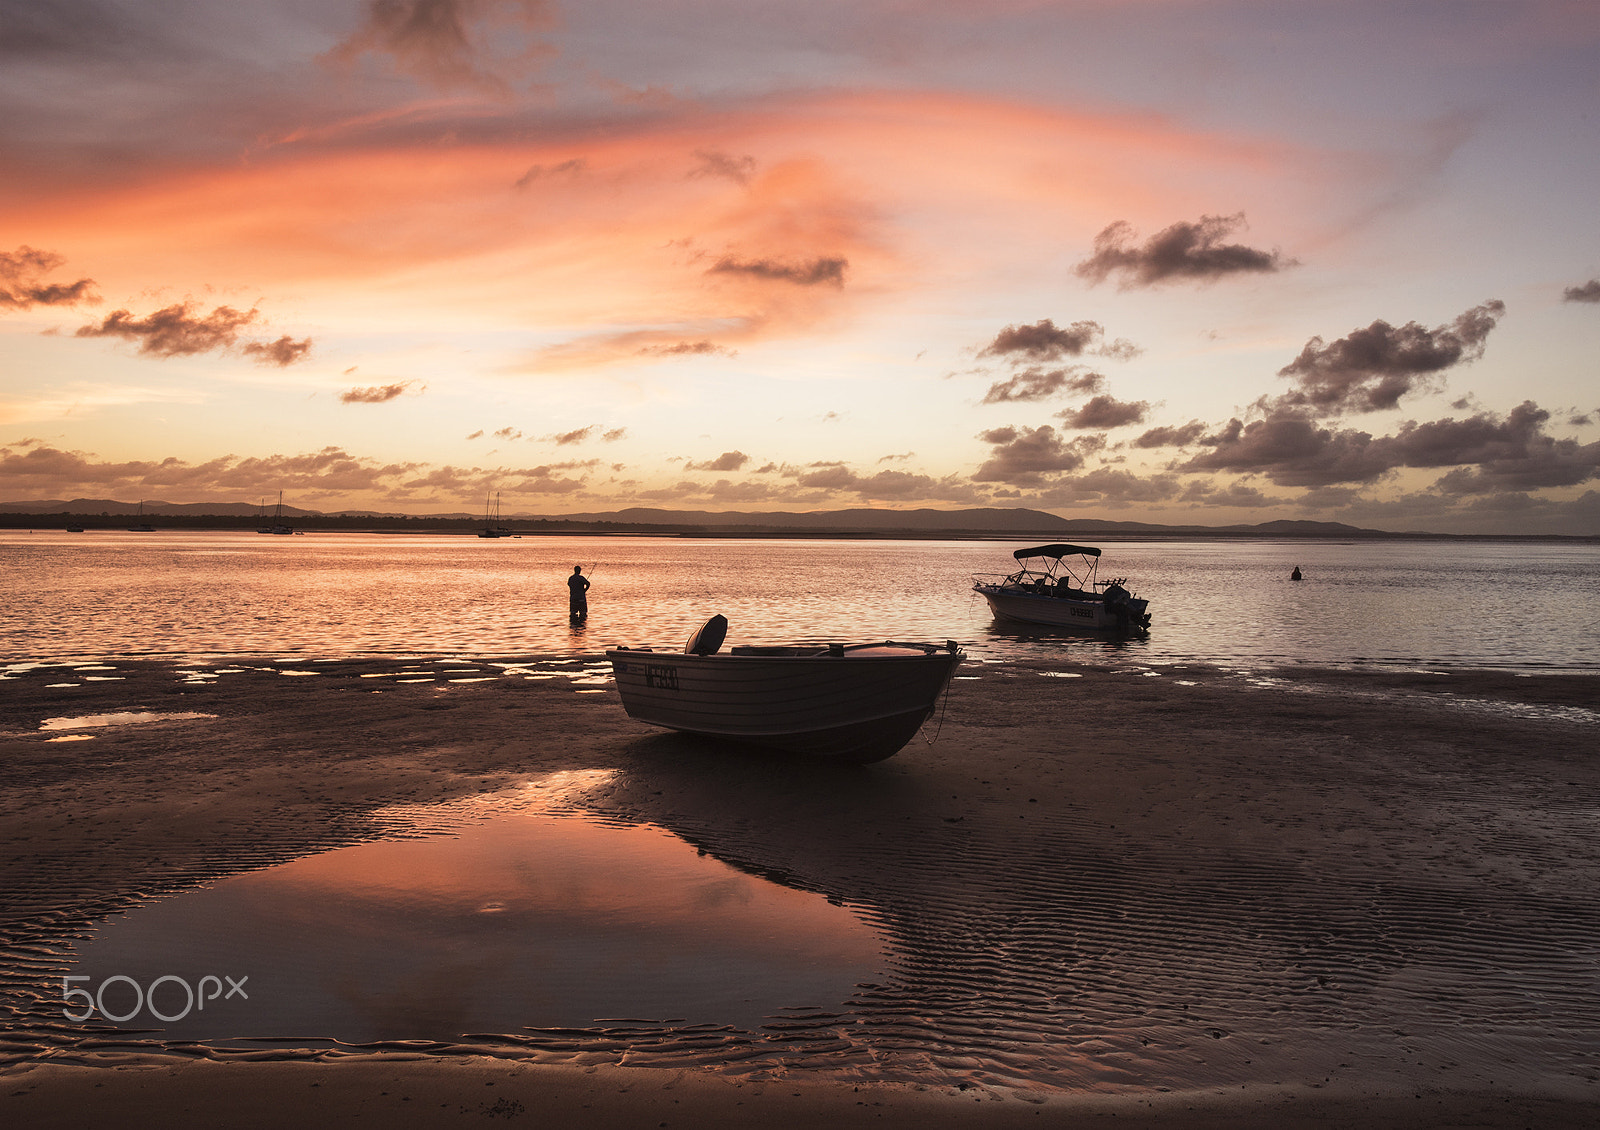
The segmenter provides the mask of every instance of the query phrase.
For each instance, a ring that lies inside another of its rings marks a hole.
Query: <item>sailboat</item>
[[[136,518],[139,519],[135,524],[128,527],[129,532],[154,532],[154,527],[147,522],[142,521],[143,515],[143,507],[144,503],[141,499],[136,514]]]
[[[486,497],[485,518],[485,528],[477,535],[481,538],[494,538],[513,537],[517,536],[507,527],[501,524],[499,492],[495,492],[492,496]]]
[[[279,497],[272,525],[270,527],[264,526],[258,528],[258,533],[263,533],[277,535],[292,535],[294,532],[292,528],[283,522],[282,515],[282,490]]]

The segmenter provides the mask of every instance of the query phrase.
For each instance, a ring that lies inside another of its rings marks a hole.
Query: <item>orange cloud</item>
[[[1305,154],[1280,145],[1189,133],[1156,118],[1076,113],[996,99],[923,92],[857,92],[770,102],[734,113],[684,105],[615,122],[606,130],[548,130],[533,144],[524,123],[484,118],[477,143],[440,144],[436,130],[378,145],[360,128],[264,149],[243,165],[157,172],[125,185],[96,180],[73,191],[0,206],[0,220],[37,241],[72,248],[113,297],[176,286],[271,294],[290,293],[324,325],[406,326],[527,328],[551,344],[530,356],[540,365],[641,359],[641,350],[693,340],[723,348],[843,322],[883,295],[932,286],[964,286],[1051,241],[1073,256],[1111,219],[1163,223],[1196,191],[1286,175],[1313,181]],[[708,154],[737,154],[738,177],[703,175]]]

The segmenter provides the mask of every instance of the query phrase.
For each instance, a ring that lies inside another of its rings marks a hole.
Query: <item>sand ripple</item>
[[[39,995],[94,920],[148,896],[359,839],[434,831],[423,814],[405,824],[406,802],[444,803],[560,769],[580,774],[568,802],[605,821],[658,824],[727,863],[851,907],[887,937],[886,975],[840,1001],[797,1001],[756,1030],[624,1018],[583,1028],[469,1034],[454,1042],[395,1041],[361,1048],[435,1055],[463,1050],[562,1062],[705,1066],[762,1076],[814,1069],[845,1077],[1114,1091],[1302,1082],[1399,1091],[1427,1085],[1594,1093],[1600,1072],[1600,782],[1590,682],[1299,674],[1278,683],[1198,667],[1154,676],[1082,667],[1067,681],[1026,665],[988,665],[955,688],[939,740],[866,770],[725,753],[621,719],[610,692],[580,699],[570,678],[531,679],[559,668],[529,660],[487,683],[403,686],[355,663],[317,680],[247,672],[187,690],[184,707],[221,715],[158,735],[141,726],[71,747],[27,746],[32,802],[84,823],[85,835],[12,841],[0,988],[31,1022],[11,1025],[0,1057],[69,1057],[105,1047],[201,1056],[346,1055],[352,1048],[311,1039],[239,1048],[162,1045],[153,1034],[85,1032],[44,1020]],[[151,811],[171,813],[177,796],[233,797],[234,836],[209,842],[191,813],[187,838],[146,840],[148,813],[71,803],[85,750],[115,739],[124,759],[97,769]],[[202,726],[227,726],[228,743],[176,755]],[[161,767],[138,769],[138,751],[160,751]],[[96,855],[111,843],[123,854],[120,871]],[[316,775],[302,771],[306,750],[317,752]]]

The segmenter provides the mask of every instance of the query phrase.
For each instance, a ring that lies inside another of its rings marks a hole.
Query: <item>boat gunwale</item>
[[[885,641],[879,643],[844,645],[841,651],[833,651],[830,645],[772,645],[781,650],[753,652],[742,650],[746,646],[761,647],[765,645],[739,645],[729,650],[710,654],[698,654],[675,650],[655,650],[648,647],[633,648],[622,646],[606,649],[607,659],[648,656],[654,659],[667,659],[678,661],[750,664],[759,661],[793,662],[798,661],[813,662],[823,660],[836,664],[842,662],[860,663],[864,662],[897,663],[935,660],[942,662],[959,661],[965,658],[965,652],[958,646]],[[903,654],[852,654],[852,650],[885,647],[916,648]]]

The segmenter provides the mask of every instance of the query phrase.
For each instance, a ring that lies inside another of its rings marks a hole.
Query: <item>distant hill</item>
[[[645,508],[629,508],[618,511],[561,515],[565,520],[630,524],[781,529],[934,530],[976,530],[998,532],[1024,532],[1060,528],[1065,520],[1046,512],[1021,508],[983,508],[948,511],[925,508],[913,510],[886,510],[865,508],[804,512],[731,512],[679,511]]]
[[[866,508],[800,512],[713,512],[634,507],[621,510],[554,515],[502,515],[501,522],[528,533],[583,532],[585,528],[616,532],[685,532],[734,536],[800,534],[819,535],[992,536],[1061,539],[1107,536],[1250,536],[1361,538],[1407,536],[1334,522],[1279,520],[1251,525],[1169,525],[1101,519],[1068,519],[1042,511],[1024,508],[995,508],[890,510]],[[483,516],[461,511],[416,516],[359,509],[325,512],[284,505],[283,519],[315,528],[361,528],[362,521],[371,521],[374,528],[423,528],[482,524]],[[147,499],[142,505],[147,519],[169,518],[182,525],[247,526],[272,518],[277,506],[230,502],[176,504]],[[125,518],[136,513],[142,504],[105,499],[0,502],[0,515],[12,515],[11,525],[28,516]]]
[[[1196,525],[1175,526],[1103,519],[1068,519],[1046,512],[1023,508],[881,510],[866,508],[804,512],[716,512],[629,508],[618,511],[563,515],[566,520],[611,523],[749,529],[840,530],[929,532],[950,531],[1019,534],[1234,534],[1329,537],[1397,536],[1386,531],[1368,530],[1341,523],[1281,520],[1253,525],[1212,526]]]
[[[0,502],[0,514],[67,514],[120,517],[136,514],[142,505],[144,515],[226,516],[254,519],[272,517],[277,511],[277,503],[256,504],[231,502],[214,502],[177,504],[156,500],[146,500],[142,503],[113,500],[80,498],[67,501],[53,500],[22,502]],[[285,504],[281,513],[287,518],[339,516],[344,517],[379,517],[404,518],[401,513],[363,510],[325,512],[301,508]],[[470,519],[473,514],[459,513],[430,515],[432,517]]]

